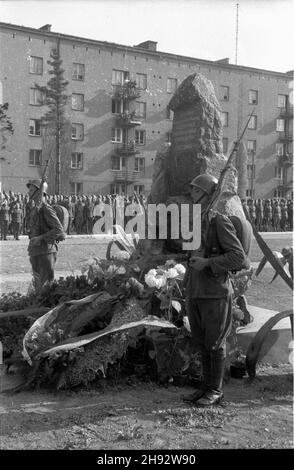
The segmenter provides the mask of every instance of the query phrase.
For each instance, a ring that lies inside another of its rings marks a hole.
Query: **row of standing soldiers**
[[[75,196],[53,195],[47,195],[47,203],[51,205],[62,205],[67,208],[69,215],[69,219],[68,234],[92,234],[95,221],[95,207],[102,202],[111,206],[115,215],[115,208],[119,203],[130,204],[133,202],[138,202],[144,207],[146,207],[146,198],[142,195],[138,195],[127,196],[111,194],[105,195],[85,195]],[[35,204],[33,200],[29,200],[28,195],[10,193],[0,193],[0,218],[1,240],[7,240],[7,235],[12,235],[15,240],[19,240],[19,236],[27,234],[31,212]]]
[[[282,199],[275,198],[266,200],[260,199],[242,199],[242,203],[246,208],[253,223],[258,231],[263,232],[267,232],[272,231],[276,232],[283,231],[293,231],[293,200],[289,199]]]

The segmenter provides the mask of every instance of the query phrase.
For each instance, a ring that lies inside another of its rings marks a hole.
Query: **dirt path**
[[[46,391],[38,392],[28,392],[17,395],[0,394],[0,449],[86,449],[105,450],[128,449],[206,449],[293,448],[292,409],[292,372],[290,364],[277,367],[261,367],[258,371],[258,377],[252,385],[246,380],[231,379],[225,386],[225,400],[222,405],[211,409],[199,409],[184,404],[181,399],[182,395],[191,391],[188,387],[177,387],[171,384],[167,388],[151,383],[126,383],[112,387],[75,392],[50,393]],[[18,379],[14,376],[2,378],[2,388],[10,386]]]

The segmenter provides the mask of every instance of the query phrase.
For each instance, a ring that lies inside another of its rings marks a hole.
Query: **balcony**
[[[127,81],[122,85],[113,85],[113,97],[116,99],[130,100],[139,98],[141,96],[139,88],[137,86],[135,81]]]
[[[112,172],[114,177],[114,181],[116,182],[120,182],[131,183],[139,180],[142,175],[142,172],[140,172],[132,170],[112,170]]]
[[[115,149],[115,153],[120,156],[129,156],[134,155],[139,153],[139,152],[136,147],[134,142],[132,142],[128,144],[125,143],[116,147]]]
[[[288,142],[292,142],[293,140],[293,134],[287,131],[285,133],[285,131],[283,132],[279,132],[278,141],[281,142],[287,143]]]
[[[141,125],[141,121],[140,121],[136,118],[136,114],[135,111],[131,113],[127,111],[127,112],[122,113],[117,116],[117,124],[121,127],[134,127],[140,125]]]
[[[289,105],[288,106],[280,108],[279,111],[279,116],[280,118],[289,119],[293,119],[293,106]]]
[[[293,154],[286,153],[282,155],[277,155],[278,165],[281,166],[292,166],[293,164]]]

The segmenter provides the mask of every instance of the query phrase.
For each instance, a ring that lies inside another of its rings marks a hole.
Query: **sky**
[[[50,31],[131,46],[147,40],[157,41],[157,50],[201,59],[216,60],[229,57],[232,64],[236,63],[236,45],[237,1],[239,5],[238,12],[238,35],[237,64],[281,72],[286,72],[294,69],[293,53],[294,37],[293,32],[294,0],[198,0],[61,0],[57,1],[39,0],[0,0],[0,21],[29,27],[38,28],[46,24],[53,25]]]

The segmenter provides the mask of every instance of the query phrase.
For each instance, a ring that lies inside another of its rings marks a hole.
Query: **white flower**
[[[154,287],[158,289],[160,289],[166,285],[166,280],[165,276],[155,276],[151,275],[151,276],[147,274],[146,276],[145,274],[145,283],[150,287]]]
[[[178,271],[174,268],[171,268],[167,270],[166,275],[167,278],[175,278],[179,275]]]
[[[145,276],[145,283],[150,287],[157,287],[156,277],[153,275],[149,275],[149,274],[148,272]]]
[[[120,266],[116,272],[116,274],[121,275],[125,274],[126,272],[126,270],[124,266]]]
[[[156,276],[157,274],[157,273],[156,269],[151,269],[151,271],[150,269],[146,275],[147,276]]]
[[[181,264],[177,264],[174,266],[174,270],[175,268],[179,274],[184,275],[186,271],[186,268]]]
[[[159,277],[155,278],[156,286],[157,289],[160,289],[166,285],[166,277],[164,276]]]

